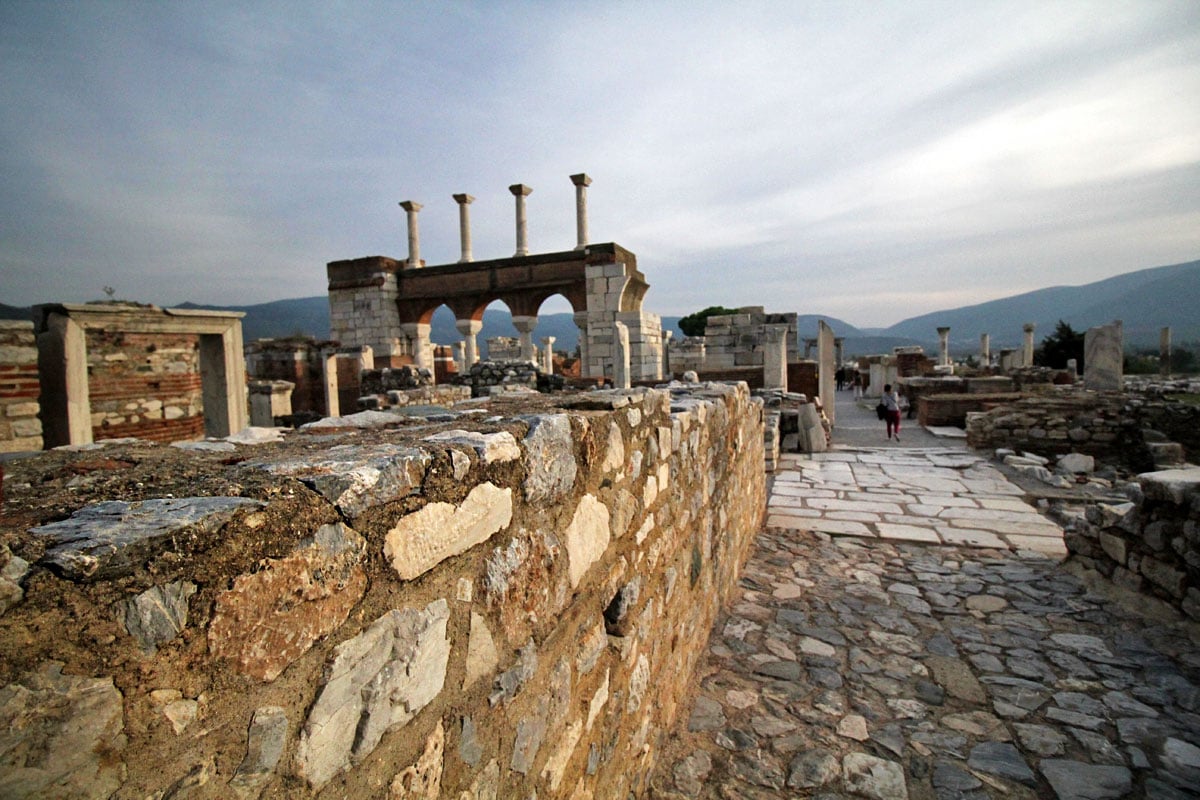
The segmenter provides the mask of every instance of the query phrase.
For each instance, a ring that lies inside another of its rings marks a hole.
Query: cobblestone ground
[[[904,449],[837,451],[811,459],[793,457],[774,481],[767,525],[744,572],[741,597],[716,623],[707,656],[697,668],[693,706],[684,710],[662,753],[649,796],[713,798],[1179,798],[1200,796],[1200,645],[1193,630],[1168,618],[1146,618],[1088,589],[1062,566],[1061,532],[1022,499],[1022,492],[991,467],[962,449]]]

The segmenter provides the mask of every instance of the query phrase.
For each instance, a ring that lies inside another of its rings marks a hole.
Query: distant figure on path
[[[861,373],[855,369],[852,380],[852,384],[854,391],[854,399],[858,400],[863,398],[863,381]]]
[[[894,438],[899,442],[899,433],[901,425],[901,410],[899,397],[890,383],[884,386],[881,402],[885,408],[885,419],[888,439]]]
[[[846,377],[846,371],[844,367],[840,367],[835,371],[836,391],[841,391],[844,389]]]

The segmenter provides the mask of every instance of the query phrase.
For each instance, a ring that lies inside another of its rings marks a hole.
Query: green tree
[[[678,327],[688,336],[704,336],[707,318],[711,316],[719,316],[730,315],[739,313],[736,309],[731,309],[720,306],[712,306],[683,317],[679,320]]]
[[[1060,319],[1053,333],[1046,337],[1034,352],[1034,364],[1059,369],[1065,368],[1069,359],[1076,359],[1078,369],[1082,371],[1084,364],[1085,333],[1074,331],[1070,325]]]

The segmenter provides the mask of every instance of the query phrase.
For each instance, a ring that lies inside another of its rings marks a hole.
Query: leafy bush
[[[723,316],[740,313],[735,309],[731,309],[720,306],[712,306],[681,318],[678,323],[678,327],[688,336],[704,336],[707,318],[711,316]]]

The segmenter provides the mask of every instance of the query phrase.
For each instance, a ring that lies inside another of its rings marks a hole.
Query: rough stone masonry
[[[53,451],[8,464],[0,543],[0,797],[386,798],[623,798],[642,791],[720,606],[734,589],[764,508],[763,411],[744,386],[702,385],[666,389],[596,392],[565,398],[475,401],[406,416],[372,411],[315,423],[274,443],[252,445],[210,441],[176,447],[135,440]]]

